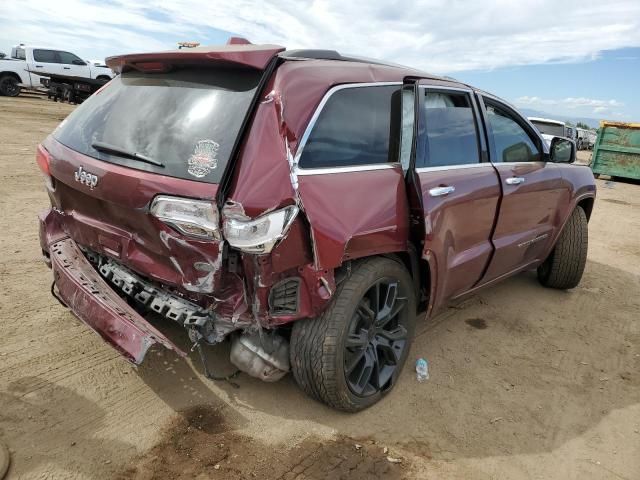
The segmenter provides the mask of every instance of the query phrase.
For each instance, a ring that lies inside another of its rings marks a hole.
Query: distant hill
[[[576,125],[578,121],[584,123],[595,129],[599,128],[600,120],[601,119],[586,117],[566,116],[562,115],[553,114],[532,109],[526,108],[517,108],[520,112],[529,117],[539,117],[558,120],[566,122],[570,122],[574,125]]]

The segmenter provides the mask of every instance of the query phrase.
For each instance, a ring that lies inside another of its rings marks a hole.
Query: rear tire
[[[405,267],[400,263],[388,258],[378,257],[356,263],[352,269],[351,275],[340,283],[328,308],[317,318],[301,320],[295,323],[292,330],[290,356],[294,378],[303,391],[312,397],[340,410],[354,412],[362,410],[376,403],[393,388],[399,376],[409,351],[415,328],[416,303],[413,282]]]
[[[559,289],[571,289],[578,285],[582,277],[586,263],[588,244],[588,223],[584,210],[579,206],[574,209],[550,255],[537,270],[540,283],[547,287]]]
[[[0,76],[0,95],[11,97],[15,97],[19,95],[21,89],[19,85],[19,81],[14,75],[8,74]]]

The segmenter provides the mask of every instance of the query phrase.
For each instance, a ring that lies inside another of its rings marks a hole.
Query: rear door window
[[[389,152],[391,128],[392,95],[400,90],[401,85],[381,85],[343,88],[336,91],[329,97],[321,111],[303,148],[299,163],[301,168],[343,167],[387,163],[395,159],[397,152]]]
[[[418,139],[419,149],[416,158],[416,167],[444,167],[479,163],[480,157],[476,119],[470,94],[466,93],[437,90],[421,89],[422,101],[421,113],[423,117]]]
[[[76,151],[104,161],[138,169],[175,177],[215,183],[219,182],[252,101],[262,73],[254,70],[217,68],[213,69],[197,68],[159,74],[146,74],[138,72],[127,72],[118,76],[77,108],[56,130],[53,135],[59,142]],[[132,155],[139,155],[163,165],[162,167],[131,158]],[[100,147],[106,145],[131,155],[120,155]]]
[[[50,63],[60,63],[59,58],[55,50],[36,49],[32,51],[35,62]]]

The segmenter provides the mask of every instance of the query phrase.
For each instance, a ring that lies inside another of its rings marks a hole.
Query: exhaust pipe
[[[245,333],[235,337],[232,341],[230,360],[237,368],[251,376],[267,382],[274,382],[280,379],[290,371],[289,352],[289,343],[284,337],[274,334]]]

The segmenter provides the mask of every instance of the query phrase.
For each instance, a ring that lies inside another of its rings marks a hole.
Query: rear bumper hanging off
[[[89,262],[72,239],[64,238],[48,245],[53,273],[58,296],[81,321],[87,325],[130,361],[136,364],[140,364],[149,348],[153,343],[158,343],[182,356],[187,355],[160,332],[151,325],[134,310],[107,284]]]

